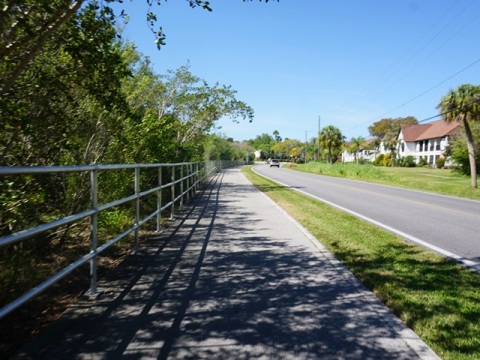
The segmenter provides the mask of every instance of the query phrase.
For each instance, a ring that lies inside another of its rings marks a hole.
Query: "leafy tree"
[[[110,0],[106,1],[88,0],[52,0],[48,1],[26,0],[21,2],[13,1],[6,1],[0,12],[0,62],[4,63],[4,73],[0,83],[0,96],[4,96],[13,90],[13,86],[39,54],[47,43],[61,32],[66,24],[75,20],[80,12],[87,8],[94,10],[98,15],[98,20],[109,25],[114,29],[118,18],[126,18],[123,9],[120,14],[115,14],[110,4],[116,2],[121,4],[124,0]],[[163,0],[147,0],[148,8],[146,19],[154,37],[158,48],[165,45],[165,35],[161,27],[156,27],[157,17],[152,9],[155,5],[159,6]],[[210,2],[203,0],[186,0],[189,6],[193,8],[198,7],[211,11]],[[95,44],[94,38],[86,38],[87,42]],[[67,43],[72,43],[70,39],[65,39]],[[266,4],[270,0],[265,0]]]
[[[120,83],[128,74],[115,38],[115,31],[110,24],[102,21],[95,7],[86,6],[45,41],[25,70],[17,75],[16,81],[0,97],[0,126],[3,132],[0,138],[0,166],[15,166],[91,164],[103,161],[112,143],[123,131],[124,118],[129,115],[129,109],[121,91]],[[88,187],[83,186],[86,176],[78,174],[64,177],[58,175],[52,176],[16,177],[14,181],[1,180],[0,187],[8,186],[12,201],[20,193],[25,194],[22,198],[23,205],[14,210],[16,221],[8,224],[8,213],[14,209],[8,205],[0,215],[0,231],[8,233],[39,223],[47,213],[52,217],[79,212],[90,197]],[[9,55],[8,60],[0,63],[0,83],[11,76],[12,64]],[[8,34],[16,28],[5,28],[1,21],[2,34]],[[43,204],[44,215],[35,204]],[[30,11],[25,7],[24,12]]]
[[[204,149],[204,160],[208,161],[211,160],[236,160],[238,155],[237,151],[233,145],[233,142],[228,140],[225,136],[222,136],[214,134],[206,135],[207,140]]]
[[[129,150],[127,151],[128,161],[137,162],[168,162],[199,161],[203,159],[203,146],[207,139],[207,134],[213,129],[220,118],[230,116],[235,122],[240,118],[253,120],[253,110],[243,102],[235,98],[236,92],[228,86],[221,86],[217,83],[212,87],[205,81],[193,75],[190,71],[188,65],[183,66],[162,76],[154,74],[148,58],[144,58],[136,52],[132,46],[126,46],[125,55],[131,62],[129,66],[134,77],[125,81],[124,87],[128,102],[133,108],[134,116],[128,121],[125,137]],[[120,142],[118,146],[125,146]]]
[[[233,141],[232,143],[236,150],[237,156],[234,158],[239,159],[245,159],[248,152],[249,155],[249,159],[254,161],[254,153],[255,149],[249,145],[247,141]]]
[[[273,134],[275,142],[277,142],[277,143],[282,141],[282,138],[277,130],[276,130],[272,132],[274,133]]]
[[[471,173],[468,149],[467,148],[465,131],[462,127],[454,137],[450,140],[448,145],[445,150],[445,157],[453,160],[454,165],[451,169],[460,173],[464,175],[470,175]],[[480,168],[480,142],[474,142],[475,150],[475,157],[476,169]],[[472,123],[471,129],[473,138],[476,139],[480,138],[480,123]]]
[[[263,133],[261,134],[256,136],[256,138],[248,141],[249,145],[253,147],[256,150],[261,151],[263,156],[266,157],[272,157],[272,152],[275,141],[273,137],[269,134],[267,133]]]
[[[477,188],[477,173],[475,157],[475,145],[471,129],[472,123],[480,121],[480,86],[476,86],[469,84],[463,84],[456,89],[450,91],[441,101],[438,106],[443,114],[446,121],[449,122],[455,121],[462,122],[465,133],[465,138],[467,146],[469,160],[471,179],[471,188]]]
[[[319,134],[319,144],[321,149],[323,153],[326,157],[328,163],[333,164],[341,150],[343,142],[344,137],[342,135],[340,130],[332,125],[329,125],[321,130]]]
[[[405,125],[414,124],[419,124],[416,118],[412,116],[409,116],[404,118],[385,118],[380,120],[376,122],[372,125],[368,127],[369,132],[371,136],[377,137],[383,139],[385,135],[391,132],[398,132],[401,126]]]
[[[97,10],[92,7],[85,7],[70,21],[45,42],[25,71],[17,75],[17,80],[0,98],[0,122],[4,131],[4,137],[0,140],[1,162],[2,166],[25,165],[78,164],[95,162],[102,157],[110,140],[115,133],[121,131],[117,118],[129,113],[120,89],[120,80],[127,75],[118,46],[115,42],[115,30],[108,24],[99,19]],[[10,61],[0,62],[0,82],[9,77],[10,71]]]
[[[291,157],[297,157],[303,150],[303,146],[304,146],[302,142],[298,140],[291,139],[286,138],[282,142],[278,142],[274,144],[272,149],[275,157],[278,157],[283,159],[287,159]]]

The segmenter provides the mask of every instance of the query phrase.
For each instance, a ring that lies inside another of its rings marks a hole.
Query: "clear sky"
[[[130,16],[130,21],[124,31],[124,37],[134,42],[141,53],[150,57],[157,73],[162,74],[189,63],[191,72],[211,84],[231,85],[237,92],[237,99],[244,101],[255,110],[254,122],[241,121],[238,125],[227,119],[220,121],[221,133],[236,140],[246,140],[277,130],[283,138],[303,140],[318,136],[318,126],[335,125],[347,139],[358,136],[369,137],[368,126],[382,118],[414,116],[420,121],[438,115],[436,105],[448,91],[464,83],[480,85],[480,0],[285,0],[265,2],[234,0],[210,0],[213,12],[190,8],[186,0],[169,0],[154,9],[167,37],[165,46],[158,52],[145,20],[146,8],[145,0],[135,0],[121,5]]]

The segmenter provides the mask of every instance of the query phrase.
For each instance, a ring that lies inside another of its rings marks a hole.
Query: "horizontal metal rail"
[[[97,293],[97,256],[106,249],[133,232],[135,233],[134,253],[138,253],[139,245],[139,239],[138,232],[139,228],[151,220],[157,217],[157,232],[161,227],[161,214],[170,208],[172,216],[177,203],[182,206],[184,199],[195,193],[199,186],[215,173],[224,168],[241,164],[230,162],[203,162],[201,163],[146,164],[117,164],[95,165],[36,167],[0,167],[0,177],[41,174],[70,173],[90,173],[91,208],[87,210],[5,236],[0,239],[0,247],[11,245],[28,239],[45,232],[86,219],[90,219],[90,252],[76,260],[4,307],[0,309],[0,318],[4,317],[68,275],[73,271],[86,263],[90,261],[90,286],[88,293],[93,295]],[[134,170],[135,191],[132,195],[103,204],[98,204],[98,171],[127,170]],[[97,245],[98,231],[98,216],[101,212],[131,202],[135,202],[135,214],[134,225],[109,239],[102,246]],[[144,169],[157,169],[158,185],[140,192],[140,171]],[[147,196],[157,193],[157,209],[140,220],[140,210],[141,200]],[[162,172],[165,168],[170,169],[172,176],[171,182],[163,183]],[[166,203],[162,205],[162,193],[163,189],[171,189],[170,198]],[[180,187],[179,193],[175,194],[175,187]]]

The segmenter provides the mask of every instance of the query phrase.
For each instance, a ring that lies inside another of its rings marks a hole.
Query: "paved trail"
[[[265,196],[251,185],[237,169],[229,169],[216,176],[201,198],[176,218],[175,226],[145,244],[142,255],[131,257],[105,281],[100,281],[99,288],[104,294],[95,302],[82,300],[60,320],[26,348],[19,358],[70,359],[341,359],[437,359],[436,355],[394,316],[327,252]]]

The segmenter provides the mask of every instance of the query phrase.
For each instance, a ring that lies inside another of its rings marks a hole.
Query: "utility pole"
[[[307,154],[308,150],[307,131],[305,131],[305,150],[304,155],[305,153],[304,160],[305,165],[307,162]]]
[[[320,161],[320,143],[319,139],[321,128],[320,126],[321,122],[321,118],[319,114],[318,119],[318,141],[317,139],[318,145],[318,161]]]

